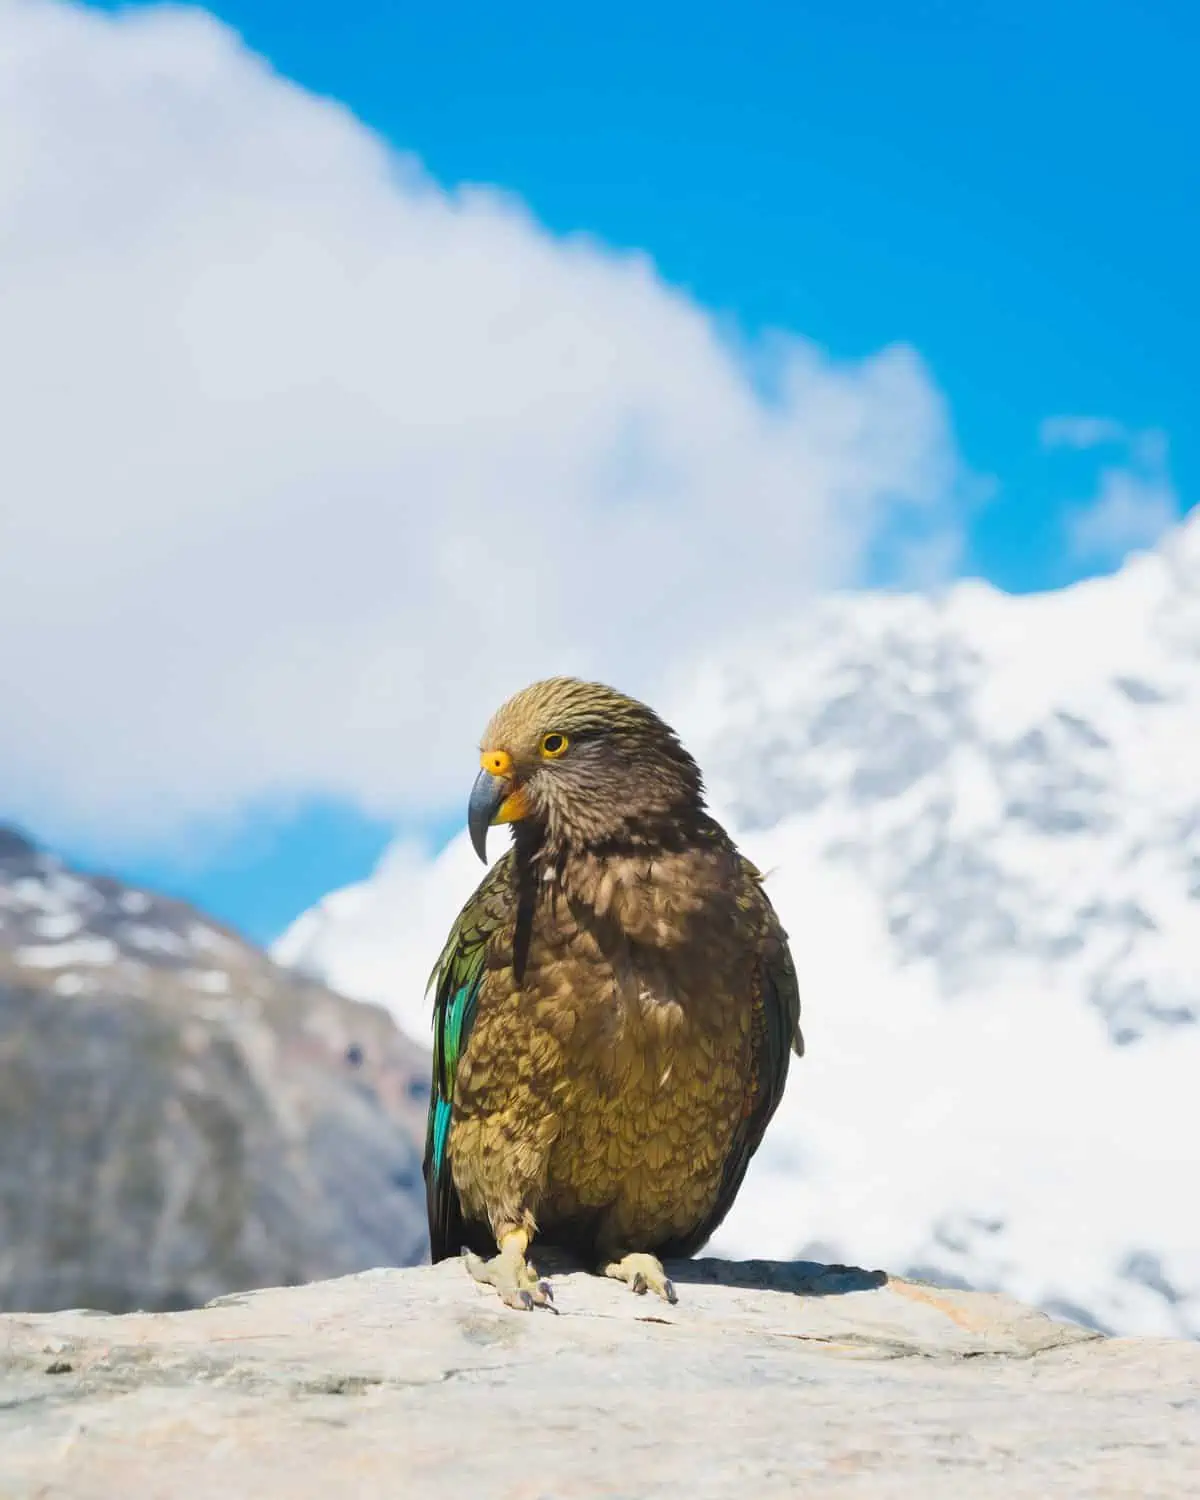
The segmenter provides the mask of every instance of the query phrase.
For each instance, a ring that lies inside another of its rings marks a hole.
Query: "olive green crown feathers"
[[[488,825],[498,822],[522,824],[553,844],[584,846],[627,837],[635,839],[652,827],[659,835],[672,821],[690,818],[703,810],[703,785],[699,768],[671,728],[648,706],[603,684],[562,677],[537,682],[510,698],[494,715],[483,736],[480,773],[471,800],[469,820],[476,848],[481,852]]]

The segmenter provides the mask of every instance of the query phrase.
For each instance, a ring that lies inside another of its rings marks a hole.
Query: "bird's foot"
[[[493,1287],[505,1304],[518,1310],[528,1311],[540,1307],[556,1313],[551,1286],[524,1257],[529,1239],[523,1230],[502,1237],[498,1255],[486,1260],[467,1249],[463,1251],[463,1259],[469,1273],[477,1283]]]
[[[626,1283],[635,1294],[643,1295],[650,1289],[670,1304],[677,1303],[678,1297],[672,1281],[668,1278],[660,1261],[653,1255],[646,1253],[632,1253],[603,1267],[605,1276]]]

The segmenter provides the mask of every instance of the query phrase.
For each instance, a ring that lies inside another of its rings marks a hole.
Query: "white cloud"
[[[4,299],[0,354],[0,684],[0,768],[7,806],[45,832],[155,840],[259,796],[319,791],[396,813],[459,794],[468,749],[497,699],[534,673],[577,668],[650,692],[671,665],[714,635],[789,606],[812,587],[853,577],[883,524],[910,509],[934,543],[949,529],[957,466],[941,400],[915,354],[902,347],[847,365],[792,337],[734,350],[705,311],[661,281],[645,258],[546,234],[515,201],[481,189],[446,192],[335,106],[282,81],[204,12],[169,9],[106,15],[46,0],[10,0],[0,7],[0,278]]]
[[[1068,533],[1072,549],[1077,557],[1120,562],[1130,551],[1151,548],[1175,523],[1180,515],[1178,499],[1168,479],[1161,473],[1141,473],[1122,468],[1110,468],[1102,471],[1098,493],[1093,501],[1068,516]]]
[[[1067,541],[1075,558],[1118,564],[1131,550],[1151,548],[1179,519],[1180,505],[1168,473],[1168,447],[1166,435],[1158,429],[1133,429],[1112,419],[1087,416],[1054,416],[1040,424],[1042,446],[1086,449],[1101,446],[1122,448],[1124,463],[1101,469],[1096,497],[1066,514]]]
[[[1167,435],[1158,428],[1135,429],[1111,418],[1091,416],[1057,415],[1044,419],[1039,428],[1039,436],[1043,447],[1085,450],[1103,446],[1124,448],[1135,463],[1143,468],[1166,471],[1168,452]]]
[[[1125,443],[1131,434],[1123,424],[1112,419],[1092,416],[1056,415],[1044,419],[1038,432],[1043,446],[1083,449],[1104,445]]]

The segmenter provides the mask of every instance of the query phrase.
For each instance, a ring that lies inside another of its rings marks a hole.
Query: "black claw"
[[[554,1294],[551,1284],[544,1280],[539,1280],[537,1287],[538,1292],[550,1303],[554,1303]]]
[[[533,1298],[529,1291],[525,1290],[520,1290],[517,1295],[517,1298],[520,1308],[527,1311],[533,1311],[535,1303]]]
[[[669,1304],[674,1305],[678,1303],[678,1296],[674,1286],[670,1279],[664,1279],[664,1284],[663,1289],[667,1300]]]
[[[641,1272],[636,1272],[631,1285],[633,1292],[638,1295],[645,1295],[648,1290],[648,1284],[644,1276]]]

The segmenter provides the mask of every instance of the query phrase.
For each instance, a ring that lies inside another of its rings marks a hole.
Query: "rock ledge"
[[[946,1290],[846,1267],[704,1260],[672,1266],[681,1297],[676,1308],[577,1272],[555,1278],[559,1315],[514,1313],[471,1283],[459,1265],[376,1271],[329,1282],[223,1298],[200,1311],[110,1316],[83,1311],[0,1317],[0,1500],[209,1500],[311,1500],[474,1495],[484,1500],[556,1500],[560,1497],[897,1496],[943,1497],[1178,1496],[1200,1493],[1200,1346],[1163,1340],[1107,1339],[993,1295]]]

